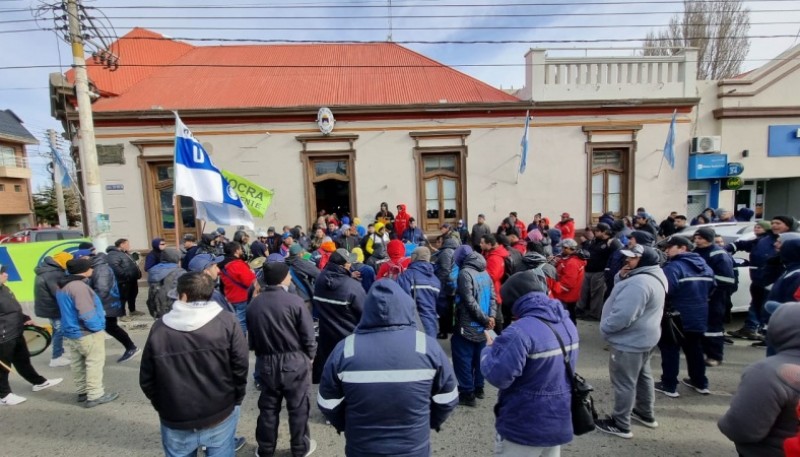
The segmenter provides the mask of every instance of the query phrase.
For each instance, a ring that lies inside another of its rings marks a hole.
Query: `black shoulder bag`
[[[542,322],[551,330],[556,337],[562,350],[567,376],[569,377],[571,385],[571,411],[573,430],[574,435],[579,436],[595,430],[595,422],[598,416],[596,411],[591,393],[594,389],[583,377],[573,371],[570,360],[562,339],[558,332],[546,321],[537,317]]]

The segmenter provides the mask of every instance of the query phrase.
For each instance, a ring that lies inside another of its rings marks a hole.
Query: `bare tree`
[[[714,80],[732,77],[740,73],[742,64],[749,50],[749,41],[747,36],[750,26],[749,9],[743,8],[743,0],[704,1],[684,0],[684,12],[682,16],[678,15],[672,17],[666,30],[648,33],[644,43],[643,55],[674,55],[685,47],[698,48],[698,78]]]

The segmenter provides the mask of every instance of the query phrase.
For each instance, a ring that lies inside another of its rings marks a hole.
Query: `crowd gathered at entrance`
[[[692,220],[673,212],[659,224],[643,207],[631,218],[605,213],[596,224],[580,230],[566,211],[556,223],[538,213],[528,225],[513,211],[493,229],[481,213],[472,227],[462,220],[442,224],[436,236],[424,233],[402,203],[394,214],[385,202],[369,221],[346,215],[322,214],[308,232],[298,225],[251,233],[238,229],[230,242],[223,228],[197,237],[188,233],[177,250],[156,237],[144,263],[148,283],[147,310],[155,321],[142,351],[117,323],[145,313],[135,309],[141,273],[124,238],[102,254],[88,241],[76,251],[48,256],[36,270],[35,315],[51,322],[53,330],[52,367],[71,366],[79,405],[90,408],[114,401],[120,395],[104,388],[105,331],[126,349],[117,363],[128,363],[141,354],[140,387],[159,415],[163,449],[166,456],[192,455],[201,447],[208,456],[233,456],[246,440],[235,433],[250,374],[258,391],[257,457],[276,453],[280,409],[286,401],[292,456],[310,456],[318,446],[310,434],[311,384],[319,384],[316,403],[330,425],[346,436],[346,456],[430,456],[430,430],[440,431],[455,407],[484,407],[486,381],[499,390],[495,412],[494,456],[560,456],[561,446],[573,440],[574,372],[580,365],[577,320],[595,321],[608,346],[613,403],[610,415],[593,420],[597,431],[625,439],[633,438],[632,422],[651,429],[659,425],[653,409],[658,393],[675,402],[685,388],[706,396],[711,393],[706,371],[723,364],[729,338],[747,339],[765,348],[765,358],[746,369],[728,412],[719,419],[719,428],[745,457],[800,456],[800,235],[797,221],[783,214],[753,223],[755,238],[727,244],[708,223],[753,218],[752,211],[707,210]],[[7,271],[0,265],[0,402],[4,405],[22,404],[26,398],[12,393],[7,379],[11,366],[38,391],[58,385],[63,379],[45,379],[36,372],[21,336],[23,327],[32,323],[6,285]],[[738,281],[734,252],[749,252],[750,308],[744,328],[725,333]],[[660,380],[654,380],[650,358],[657,349],[661,355]],[[688,377],[680,377],[681,352],[685,357]],[[450,356],[437,340],[450,339]],[[249,351],[255,352],[255,368],[249,367]],[[689,225],[700,225],[682,237]]]

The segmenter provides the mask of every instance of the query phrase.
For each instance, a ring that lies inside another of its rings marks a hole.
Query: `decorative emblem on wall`
[[[332,112],[328,107],[323,107],[318,111],[317,122],[318,126],[320,130],[324,135],[328,135],[332,132],[334,128],[335,120]]]

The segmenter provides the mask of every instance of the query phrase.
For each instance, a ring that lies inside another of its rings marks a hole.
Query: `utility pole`
[[[56,197],[58,218],[60,227],[65,229],[68,228],[68,222],[66,213],[62,182],[63,177],[61,168],[57,163],[54,156],[53,160],[54,186]],[[56,143],[56,133],[54,129],[49,129],[48,132],[51,150],[53,154],[57,154]]]
[[[75,76],[75,85],[77,98],[79,118],[79,137],[80,143],[79,150],[81,169],[84,182],[84,188],[87,213],[86,215],[89,234],[98,252],[105,252],[107,245],[108,217],[105,213],[94,132],[92,112],[84,50],[82,30],[79,15],[78,0],[67,0],[67,13]]]

